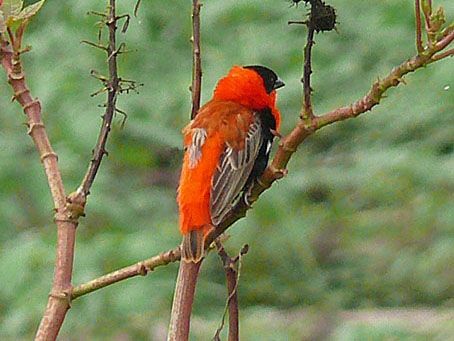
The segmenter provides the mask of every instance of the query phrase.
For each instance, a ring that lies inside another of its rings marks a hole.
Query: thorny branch
[[[66,196],[57,162],[57,156],[50,144],[44,124],[41,119],[41,105],[38,99],[33,99],[25,82],[25,77],[20,58],[21,53],[27,52],[27,48],[21,49],[22,38],[28,20],[23,20],[15,30],[8,26],[6,32],[9,38],[0,33],[0,58],[14,92],[14,99],[19,102],[28,118],[28,133],[32,138],[38,151],[46,173],[55,208],[55,222],[57,226],[57,252],[53,283],[47,306],[36,335],[36,340],[55,340],[69,308],[73,294],[71,285],[75,238],[75,233],[79,217],[83,215],[86,199],[99,167],[102,158],[105,153],[105,146],[113,117],[116,111],[122,113],[116,106],[117,95],[123,91],[136,90],[138,84],[132,81],[122,80],[118,77],[116,61],[118,55],[125,52],[124,45],[116,46],[116,36],[117,22],[121,19],[125,20],[122,31],[126,31],[129,21],[129,15],[116,16],[115,9],[115,0],[110,0],[107,14],[100,13],[109,29],[109,41],[107,46],[102,46],[100,42],[96,43],[86,42],[91,45],[106,51],[109,68],[109,78],[104,80],[105,89],[108,93],[108,100],[101,130],[89,169],[78,191]],[[173,256],[171,252],[166,252],[157,262],[165,262],[166,257],[172,260]]]
[[[425,46],[424,52],[409,59],[393,69],[387,76],[374,82],[367,94],[352,104],[336,109],[315,117],[306,123],[300,119],[292,131],[280,140],[278,149],[272,161],[258,181],[245,193],[244,198],[238,202],[217,229],[212,230],[207,237],[205,246],[209,247],[212,242],[234,223],[245,216],[247,212],[262,193],[272,186],[275,181],[282,178],[285,174],[285,169],[292,155],[300,144],[308,137],[323,127],[336,122],[356,117],[370,110],[380,102],[386,91],[404,82],[403,77],[407,74],[422,68],[434,62],[453,55],[454,49],[442,51],[451,44],[454,39],[454,30],[449,26],[444,31],[443,37],[431,47]],[[113,283],[118,280],[112,280],[106,285],[95,285],[77,296],[78,297]],[[179,247],[166,252],[174,251],[174,258],[168,262],[180,260]],[[101,279],[115,274],[111,273],[89,283],[94,283]],[[129,267],[114,272],[119,272]],[[161,265],[157,264],[153,269]],[[140,275],[138,273],[132,276]]]
[[[104,24],[108,27],[108,42],[107,46],[103,46],[101,42],[95,43],[85,42],[95,47],[101,48],[106,51],[108,67],[109,77],[103,77],[97,74],[96,71],[92,71],[92,75],[103,82],[104,87],[100,92],[107,91],[107,102],[105,112],[102,117],[102,124],[96,145],[93,151],[93,155],[86,173],[81,184],[77,190],[77,195],[81,197],[84,205],[100,166],[103,156],[108,154],[106,150],[106,145],[111,128],[113,118],[117,110],[116,106],[118,95],[121,91],[121,80],[118,75],[117,59],[119,54],[122,52],[123,44],[117,47],[116,37],[117,25],[119,19],[126,18],[125,24],[122,31],[126,30],[129,20],[129,16],[125,15],[117,16],[116,11],[116,5],[115,0],[110,0],[107,13],[94,13],[101,16]],[[101,38],[101,32],[98,37]]]
[[[53,281],[46,308],[36,335],[36,340],[52,340],[56,338],[69,308],[69,297],[71,290],[71,283],[74,251],[75,235],[77,221],[74,217],[72,209],[67,200],[58,164],[58,158],[51,145],[42,118],[42,109],[40,101],[32,96],[25,80],[25,72],[22,66],[21,55],[26,49],[22,50],[22,39],[27,22],[23,21],[13,34],[12,29],[8,29],[9,41],[0,33],[0,54],[1,62],[14,93],[13,99],[21,105],[27,118],[28,133],[32,138],[44,168],[55,208],[55,221],[57,228],[57,249]]]
[[[311,63],[312,47],[314,44],[314,37],[315,29],[312,25],[308,25],[308,30],[307,41],[306,46],[304,50],[304,58],[303,83],[303,89],[304,95],[303,104],[303,108],[301,116],[303,120],[310,119],[314,117],[311,100],[312,93],[311,82],[311,76],[312,72]]]

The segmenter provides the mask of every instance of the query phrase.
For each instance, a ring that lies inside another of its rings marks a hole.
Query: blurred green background
[[[406,77],[407,85],[391,90],[381,105],[359,118],[324,128],[304,143],[289,165],[289,175],[264,194],[251,212],[231,229],[226,248],[233,254],[245,243],[250,243],[250,252],[243,260],[240,287],[241,331],[243,340],[447,340],[454,335],[453,315],[454,269],[454,156],[454,67],[452,59],[439,62]],[[190,110],[191,49],[190,42],[190,1],[143,1],[138,18],[132,20],[127,34],[121,38],[133,52],[120,58],[120,76],[145,83],[139,93],[120,97],[119,107],[129,113],[124,129],[118,116],[108,145],[109,157],[103,162],[78,231],[74,277],[75,285],[170,248],[180,243],[175,195],[182,153],[180,131],[187,122]],[[53,271],[55,235],[50,194],[36,153],[24,126],[25,119],[18,105],[9,101],[11,92],[1,71],[0,92],[0,226],[0,339],[5,340],[31,339],[46,303]],[[92,68],[105,73],[104,54],[79,42],[84,39],[96,40],[96,18],[85,14],[90,10],[103,11],[105,1],[48,1],[30,26],[25,42],[34,48],[24,59],[31,92],[42,100],[46,126],[60,161],[67,191],[75,190],[84,173],[98,132],[104,96],[89,97],[100,85],[88,75]],[[307,10],[301,3],[297,9],[284,0],[246,1],[205,0],[202,10],[203,102],[209,99],[216,81],[234,64],[263,64],[273,68],[288,85],[279,92],[279,103],[283,116],[282,132],[287,133],[296,122],[301,102],[300,79],[305,28],[287,25],[288,20],[302,20]],[[331,0],[338,12],[338,32],[317,34],[313,60],[314,103],[317,114],[349,103],[361,97],[377,77],[386,75],[391,68],[414,54],[413,1]],[[122,282],[75,301],[61,332],[61,340],[164,340],[178,264],[172,264],[147,276]],[[213,336],[221,317],[226,297],[224,275],[218,258],[213,252],[205,262],[198,288],[193,321],[193,340],[208,340]],[[444,6],[451,21],[454,16],[454,1],[434,1]],[[118,1],[121,12],[131,11],[135,1]]]

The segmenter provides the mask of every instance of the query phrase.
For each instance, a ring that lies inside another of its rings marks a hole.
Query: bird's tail
[[[211,227],[210,225],[206,225],[200,228],[195,229],[183,235],[183,239],[181,249],[181,257],[185,262],[189,262],[198,263],[205,255],[205,238]]]

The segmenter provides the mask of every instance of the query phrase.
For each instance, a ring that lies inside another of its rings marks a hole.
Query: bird
[[[181,259],[186,262],[198,263],[204,256],[205,237],[211,229],[220,224],[251,183],[263,173],[268,163],[270,150],[274,137],[279,135],[281,115],[276,105],[276,90],[285,85],[275,72],[265,66],[257,65],[238,66],[234,65],[226,76],[218,81],[211,100],[202,106],[195,117],[183,130],[184,155],[177,196],[179,211],[179,227],[183,238],[181,246]]]

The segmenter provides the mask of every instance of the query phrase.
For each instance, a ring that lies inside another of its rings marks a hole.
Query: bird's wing
[[[240,150],[232,148],[228,143],[222,154],[212,179],[212,183],[210,199],[210,208],[212,223],[216,226],[221,222],[232,207],[233,203],[244,187],[254,166],[263,138],[263,134],[260,119],[256,113],[252,122],[244,138],[244,148]]]

